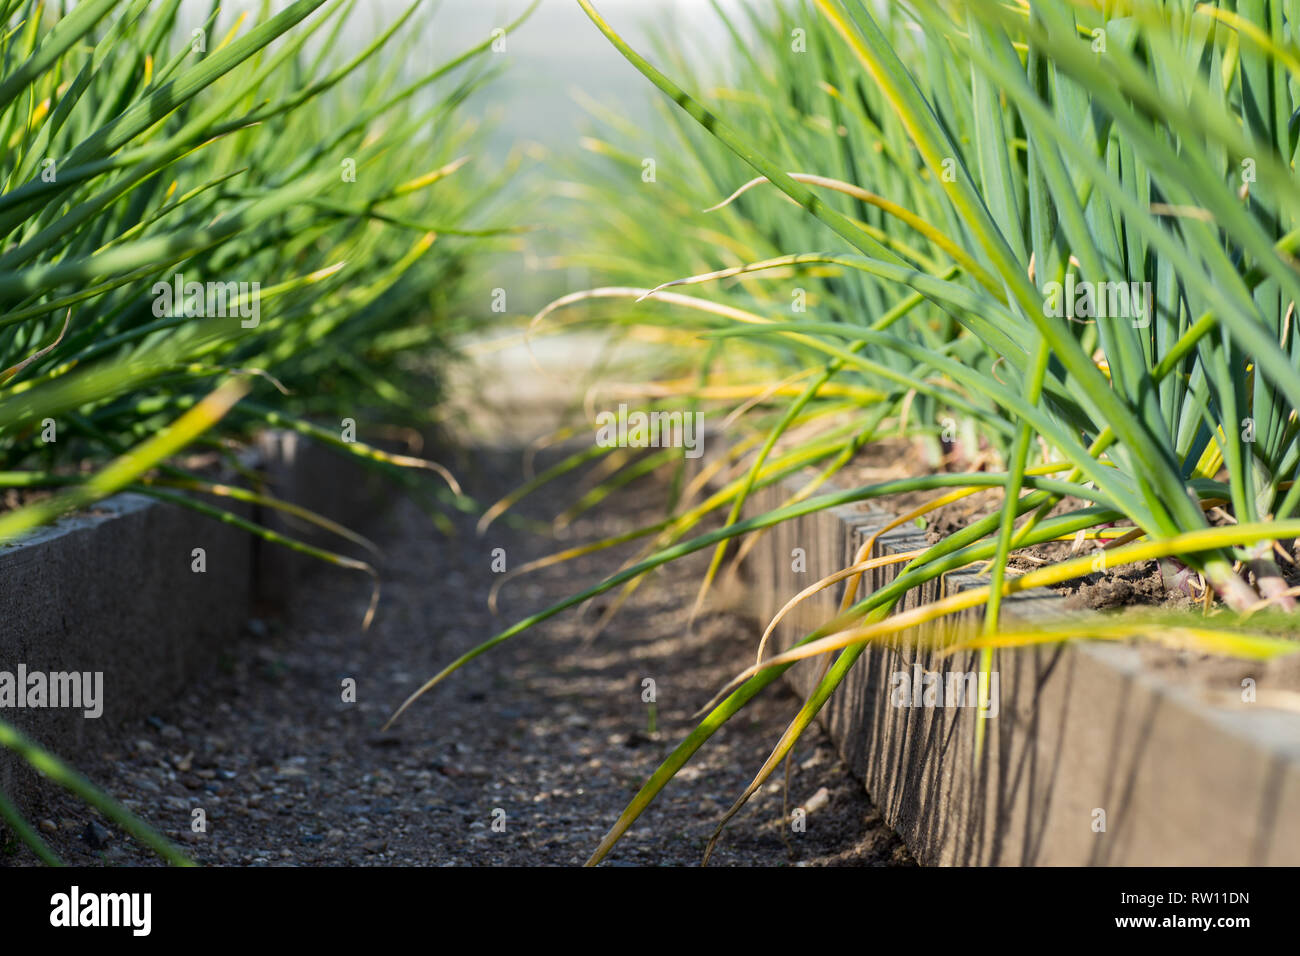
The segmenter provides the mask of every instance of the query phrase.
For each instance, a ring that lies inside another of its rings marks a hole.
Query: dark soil
[[[493,548],[504,548],[510,568],[555,549],[555,543],[499,523],[478,539],[468,519],[457,520],[458,538],[447,541],[414,505],[402,500],[373,532],[386,550],[383,599],[371,633],[359,632],[369,587],[357,577],[323,571],[298,596],[287,624],[257,619],[215,672],[183,699],[158,704],[155,714],[78,763],[80,770],[207,865],[568,865],[582,863],[647,776],[694,724],[689,717],[751,654],[760,630],[739,614],[713,611],[688,628],[687,617],[707,552],[672,566],[644,585],[600,637],[590,641],[592,622],[612,595],[566,613],[479,658],[413,706],[389,733],[380,728],[397,704],[437,669],[493,632],[609,573],[629,551],[607,552],[514,580],[502,592],[502,617],[494,623],[485,609]],[[770,781],[733,822],[713,858],[713,865],[911,865],[906,850],[844,768],[822,731],[814,725],[795,753],[789,806],[808,805],[806,832],[795,833],[782,817],[782,784]],[[609,858],[616,865],[695,865],[716,822],[761,764],[800,702],[778,682],[713,738],[639,820]],[[69,864],[153,864],[159,861],[78,801],[54,789],[35,820],[47,841]],[[662,489],[643,481],[574,525],[566,545],[632,527],[655,516]],[[506,487],[502,475],[518,475],[518,457],[482,459],[470,491],[489,501]],[[548,520],[572,501],[562,488],[539,494],[526,511]],[[0,865],[34,864],[30,850],[10,843]],[[645,677],[657,683],[657,730],[641,692]],[[340,688],[346,678],[357,680],[357,701],[343,703]],[[191,832],[193,810],[206,813],[206,833]]]
[[[1153,561],[1117,568],[1066,581],[1049,589],[1066,599],[1067,610],[1098,610],[1131,607],[1158,607],[1168,610],[1185,610],[1199,606],[1186,584],[1185,567],[1171,560],[1162,570],[1161,562]],[[908,477],[936,470],[924,461],[916,442],[888,439],[870,446],[837,476],[837,485],[851,487]],[[931,545],[979,520],[999,512],[1002,506],[1001,490],[983,490],[928,513],[918,521]],[[1069,541],[1044,543],[1015,552],[1007,564],[1012,571],[1024,572],[1049,563],[1063,561],[1096,548],[1096,542],[1083,543],[1084,552]],[[874,506],[900,516],[931,502],[951,489],[889,495],[874,500]],[[1279,561],[1279,568],[1290,586],[1300,585],[1300,566]],[[1058,503],[1050,514],[1058,515],[1089,505],[1080,499],[1068,498]],[[943,462],[943,470],[955,472],[975,470],[970,463],[950,459]],[[1210,514],[1211,525],[1228,520],[1216,511]]]
[[[1240,706],[1242,681],[1248,679],[1259,687],[1255,701],[1262,706],[1300,711],[1300,653],[1279,657],[1266,662],[1235,659],[1166,646],[1154,641],[1132,641],[1145,668],[1174,680],[1178,686],[1223,706]],[[1177,561],[1151,562],[1109,569],[1064,582],[1045,591],[1060,595],[1062,611],[1127,613],[1139,610],[1194,611],[1202,606],[1183,586],[1190,572]],[[900,478],[935,470],[923,460],[913,442],[889,441],[870,447],[835,479],[839,487],[851,487]],[[1002,495],[998,489],[979,492],[927,514],[923,520],[927,538],[932,544],[980,519],[994,513],[1001,507]],[[1072,542],[1056,542],[1025,549],[1012,557],[1008,567],[1021,572],[1077,555]],[[898,516],[935,500],[943,491],[927,491],[876,498],[876,506]],[[1300,568],[1279,560],[1279,566],[1291,587],[1300,584]],[[1066,498],[1054,508],[1054,514],[1084,506],[1086,502]],[[951,471],[971,471],[970,465],[948,460],[944,466]],[[1211,523],[1221,523],[1229,519],[1216,509],[1209,515]]]

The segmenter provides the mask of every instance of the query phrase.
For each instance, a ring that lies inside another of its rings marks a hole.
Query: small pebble
[[[94,821],[89,821],[82,832],[82,839],[94,849],[101,849],[107,846],[111,839],[111,833],[105,828]]]
[[[804,805],[804,809],[806,813],[810,814],[826,806],[829,802],[829,793],[827,788],[823,786],[817,790],[809,800]]]

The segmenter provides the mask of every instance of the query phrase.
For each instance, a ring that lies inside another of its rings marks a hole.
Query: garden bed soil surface
[[[554,542],[500,522],[478,539],[469,519],[457,520],[458,538],[443,539],[426,516],[403,499],[373,532],[385,550],[383,599],[370,634],[360,633],[369,584],[358,576],[325,570],[298,593],[287,624],[256,620],[228,653],[223,670],[200,680],[183,700],[159,701],[151,717],[118,733],[114,743],[77,761],[79,770],[175,840],[199,863],[225,865],[567,865],[582,863],[643,781],[694,723],[689,716],[749,659],[758,635],[754,622],[728,610],[706,613],[690,629],[686,618],[709,552],[675,564],[645,584],[599,638],[587,640],[601,605],[571,610],[472,662],[412,707],[388,733],[380,727],[405,696],[448,661],[517,619],[598,580],[632,552],[624,548],[518,578],[504,587],[498,620],[485,611],[493,548],[504,548],[510,568],[555,549]],[[817,723],[795,751],[789,806],[809,805],[805,832],[795,834],[782,817],[782,785],[770,781],[733,822],[711,860],[714,865],[912,865],[906,849],[846,770]],[[696,864],[717,821],[763,761],[800,702],[779,682],[723,728],[634,826],[609,858],[615,865]],[[71,864],[151,864],[159,861],[84,805],[52,788],[35,822],[54,850]],[[610,500],[600,513],[576,522],[565,546],[656,519],[663,489],[644,480]],[[518,481],[519,455],[480,454],[463,478],[471,493],[489,502]],[[526,502],[522,512],[547,520],[572,502],[572,483],[562,482]],[[656,680],[658,731],[650,734],[641,681]],[[10,842],[0,854],[0,865],[35,864],[33,853]],[[357,681],[357,703],[342,703],[340,687],[349,676]],[[206,813],[207,832],[190,829],[196,807]],[[491,828],[497,808],[505,811],[505,832]]]
[[[1146,666],[1216,698],[1216,702],[1240,701],[1241,680],[1249,677],[1260,685],[1258,703],[1293,710],[1300,709],[1300,653],[1261,664],[1175,649],[1148,642],[1136,642]],[[1103,571],[1068,581],[1043,591],[1060,596],[1062,612],[1101,611],[1121,613],[1135,608],[1193,611],[1202,605],[1183,592],[1167,589],[1158,562],[1152,561]],[[914,441],[886,440],[869,447],[835,477],[837,486],[848,488],[934,472],[935,468],[924,460]],[[985,489],[924,516],[926,538],[931,545],[1002,508],[1002,491]],[[1023,572],[1085,552],[1073,551],[1071,542],[1056,542],[1025,549],[1011,558],[1008,567],[1016,572]],[[862,507],[873,505],[889,514],[901,515],[930,502],[952,489],[885,495]],[[1278,561],[1290,586],[1300,585],[1300,567]],[[1065,499],[1055,507],[1053,514],[1088,505],[1079,499]],[[970,464],[949,462],[942,470],[957,471],[970,470]],[[1300,640],[1300,617],[1293,636]]]
[[[58,485],[45,488],[32,488],[18,487],[0,488],[0,514],[20,509],[51,498],[58,494],[61,489]],[[230,476],[231,470],[224,459],[215,452],[189,454],[178,459],[177,463],[195,475],[214,481]],[[81,459],[73,467],[56,469],[55,473],[64,477],[79,476],[88,478],[107,463],[90,459]],[[103,516],[106,512],[101,508],[92,505],[82,509],[79,513],[89,516]]]

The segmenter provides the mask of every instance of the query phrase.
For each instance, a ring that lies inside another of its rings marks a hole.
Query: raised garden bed
[[[974,707],[898,706],[891,700],[891,678],[920,668],[947,677],[979,670],[978,652],[958,653],[940,661],[932,651],[880,645],[867,651],[820,715],[843,757],[920,863],[950,865],[1294,865],[1300,862],[1300,712],[1269,705],[1268,690],[1282,664],[1217,668],[1210,681],[1184,681],[1172,650],[1162,659],[1147,649],[1078,641],[1043,648],[998,651],[993,664],[999,677],[998,714],[982,719]],[[847,506],[782,523],[769,531],[750,557],[753,603],[764,622],[811,582],[850,564],[858,548],[894,515]],[[817,594],[792,611],[772,636],[781,651],[835,615],[843,585]],[[1008,600],[1003,617],[1012,623],[1061,614],[1061,598],[1026,593]],[[909,594],[899,608],[908,608],[987,581],[972,574],[955,573]],[[925,546],[924,534],[904,526],[878,538],[873,557]],[[793,480],[758,491],[750,507],[757,514],[780,506],[803,483]],[[818,663],[805,660],[785,674],[802,695],[810,692]],[[876,588],[892,578],[896,565],[866,572],[863,589]],[[1259,702],[1241,704],[1241,677],[1255,679]],[[975,761],[976,721],[985,720],[988,739],[981,760]],[[798,546],[808,552],[806,573],[792,571],[791,552]],[[1096,829],[1102,810],[1106,829]]]
[[[52,752],[72,762],[104,740],[107,729],[148,715],[151,702],[170,698],[216,664],[223,650],[255,613],[285,606],[291,590],[310,566],[310,560],[189,509],[128,492],[105,499],[87,512],[74,514],[0,548],[0,573],[6,582],[0,624],[0,670],[17,678],[20,666],[27,675],[79,674],[93,706],[51,706],[27,707],[5,707],[4,717]],[[264,472],[275,493],[351,525],[379,507],[379,475],[292,432],[264,432],[248,461]],[[0,787],[22,811],[30,807],[40,784],[34,771],[11,751],[0,748]],[[299,537],[314,538],[299,526],[288,527],[277,517],[222,499],[220,507]],[[203,548],[204,572],[194,570],[195,548]]]

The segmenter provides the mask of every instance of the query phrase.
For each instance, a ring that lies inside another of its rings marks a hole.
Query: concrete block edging
[[[18,675],[38,675],[49,684],[41,706],[21,706],[0,696],[0,716],[45,748],[75,767],[78,756],[104,744],[113,729],[148,716],[157,701],[173,698],[216,662],[258,610],[284,606],[312,560],[193,510],[135,493],[120,493],[0,547],[0,685],[0,694],[15,688]],[[383,479],[373,471],[295,433],[275,429],[261,434],[242,462],[262,472],[273,494],[350,526],[376,511]],[[0,789],[28,818],[49,784],[8,748],[0,748]],[[278,513],[222,499],[213,504],[278,531],[341,550],[338,541],[285,522]],[[75,673],[80,694],[98,686],[97,716],[89,717],[84,706],[67,706],[68,692],[56,699],[52,692],[56,678],[67,690]],[[204,572],[195,571],[193,551],[201,547]]]
[[[903,640],[901,647],[875,645],[864,653],[819,716],[847,764],[921,863],[936,865],[1300,865],[1300,714],[1257,706],[1216,705],[1143,664],[1137,648],[1086,641],[998,652],[999,713],[986,719],[970,707],[900,706],[890,696],[897,675],[920,669],[938,674],[941,688],[950,676],[979,670],[977,651],[940,658]],[[788,521],[771,528],[747,559],[752,603],[767,623],[787,600],[821,577],[849,565],[861,545],[893,516],[849,504]],[[807,599],[780,624],[772,637],[773,651],[785,650],[836,613],[843,583]],[[960,570],[908,593],[899,606],[905,609],[987,581]],[[1025,593],[1004,603],[1005,620],[1025,622],[1060,612],[1059,598]],[[804,483],[793,477],[758,490],[745,511],[755,515],[779,507]],[[878,537],[872,557],[896,553],[925,545],[917,530],[901,527]],[[786,672],[785,679],[801,696],[811,692],[820,662],[805,660]],[[892,580],[898,565],[867,571],[859,596]],[[986,723],[985,752],[975,761],[975,723]],[[807,553],[807,572],[794,572],[790,555],[797,546]]]

